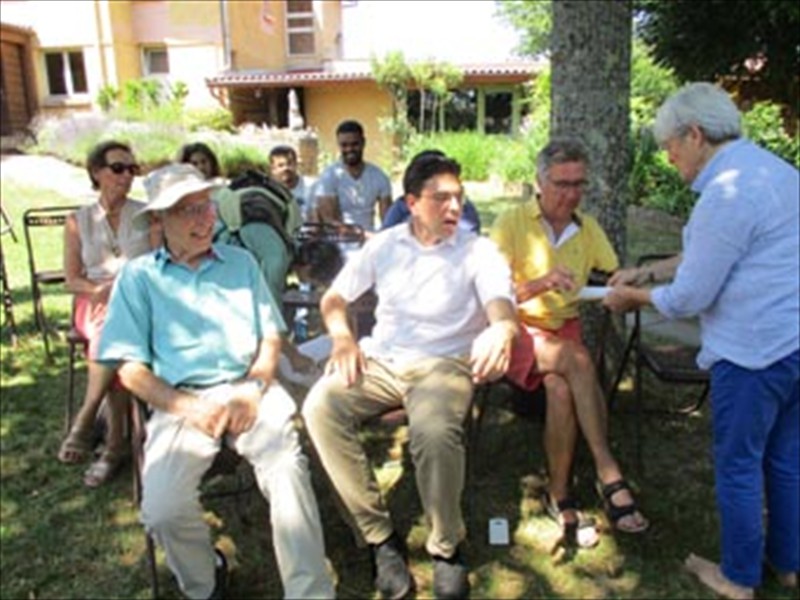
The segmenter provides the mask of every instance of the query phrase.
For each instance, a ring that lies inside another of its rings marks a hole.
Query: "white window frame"
[[[159,78],[161,79],[170,77],[169,51],[167,46],[146,46],[142,48],[142,72],[144,77]],[[162,52],[166,55],[167,63],[167,72],[151,72],[150,68],[151,66],[151,55],[156,52]]]
[[[84,98],[88,96],[89,92],[89,82],[84,49],[80,47],[74,48],[51,48],[43,50],[42,59],[44,66],[44,73],[49,97],[56,98],[68,98],[73,97]],[[52,91],[50,77],[47,61],[49,55],[61,55],[64,67],[63,75],[66,88],[66,93],[56,93]],[[75,84],[72,71],[70,64],[69,55],[75,53],[79,53],[83,64],[83,72],[87,90],[79,92],[75,92]]]
[[[304,12],[289,12],[289,2],[286,3],[285,19],[286,43],[286,51],[288,57],[304,57],[316,55],[316,50],[317,42],[314,25],[314,19],[313,0],[312,1],[312,6],[310,11]],[[290,40],[292,35],[298,33],[311,33],[314,48],[311,52],[305,53],[298,53],[292,52]],[[311,26],[294,26],[290,25],[290,18],[307,18],[311,19]]]

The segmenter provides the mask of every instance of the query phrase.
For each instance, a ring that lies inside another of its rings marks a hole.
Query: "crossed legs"
[[[598,480],[603,486],[622,479],[622,472],[611,452],[607,439],[607,409],[596,375],[592,359],[583,343],[554,336],[536,336],[534,347],[537,369],[545,375],[544,379],[547,395],[547,415],[545,429],[545,446],[550,474],[550,494],[556,500],[563,500],[567,495],[570,475],[578,429],[582,432],[593,458]],[[637,511],[621,517],[615,523],[615,527],[621,531],[636,532],[644,530],[649,522]],[[608,500],[613,506],[624,506],[632,504],[634,500],[629,490],[624,488],[612,494]]]

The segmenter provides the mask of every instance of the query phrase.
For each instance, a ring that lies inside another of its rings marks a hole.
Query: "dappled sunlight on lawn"
[[[500,409],[487,412],[475,474],[473,512],[464,514],[468,531],[466,550],[474,598],[712,598],[711,594],[685,573],[681,563],[689,552],[716,558],[719,554],[719,526],[714,499],[709,407],[687,416],[645,415],[642,420],[642,471],[636,468],[634,398],[627,378],[621,387],[609,420],[612,449],[633,486],[643,513],[653,522],[650,531],[639,536],[611,532],[594,489],[594,466],[582,441],[575,462],[573,490],[585,513],[603,525],[599,547],[570,553],[556,547],[559,528],[546,517],[536,493],[545,483],[541,424]],[[55,457],[62,438],[68,355],[64,341],[55,341],[53,362],[45,362],[41,339],[33,327],[24,243],[4,243],[21,339],[17,348],[11,350],[5,326],[2,339],[2,397],[0,403],[0,534],[3,576],[0,580],[0,598],[148,598],[150,593],[143,531],[131,493],[131,467],[128,462],[110,484],[92,491],[81,483],[84,465],[62,466]],[[236,550],[239,568],[232,582],[231,598],[280,597],[282,591],[272,546],[268,506],[258,494],[248,494],[242,501],[230,497],[210,500],[205,507],[216,539],[232,553]],[[378,477],[399,532],[407,538],[420,599],[432,595],[432,568],[424,545],[428,534],[407,449],[403,427],[366,437],[370,456],[384,466]],[[369,551],[357,545],[318,463],[309,461],[323,524],[327,552],[338,579],[339,598],[374,598]],[[59,202],[51,193],[10,186],[3,178],[3,198],[13,198],[12,217],[19,223],[25,207]],[[645,379],[645,398],[648,406],[673,406],[686,398],[677,388]],[[513,542],[508,546],[490,546],[487,539],[488,521],[495,516],[508,519]],[[45,299],[47,314],[63,325],[69,317],[70,296],[54,289]],[[475,198],[487,231],[495,214],[517,201],[510,198]],[[162,598],[181,597],[159,550],[157,555]],[[647,229],[632,236],[636,244],[647,245],[652,232],[666,231],[660,220],[642,221]],[[767,579],[759,597],[787,600],[796,597]],[[671,245],[680,228],[669,225],[670,236],[660,234],[658,244]],[[81,363],[77,399],[83,396],[85,366]]]

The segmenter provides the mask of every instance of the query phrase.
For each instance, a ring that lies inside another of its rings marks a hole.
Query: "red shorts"
[[[551,337],[556,337],[582,343],[582,333],[580,321],[577,317],[566,321],[561,328],[554,330],[542,329],[521,324],[521,330],[512,348],[510,364],[506,377],[517,386],[528,391],[535,391],[541,384],[545,375],[538,370],[536,362],[535,345],[538,340]]]

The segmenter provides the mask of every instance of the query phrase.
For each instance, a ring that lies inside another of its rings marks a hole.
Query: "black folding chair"
[[[0,287],[2,294],[3,309],[5,320],[5,324],[8,328],[10,333],[11,347],[16,347],[18,335],[13,309],[13,300],[5,264],[2,241],[2,237],[0,237]],[[7,233],[4,229],[3,234]]]
[[[69,433],[74,415],[76,376],[80,350],[85,355],[88,349],[89,340],[78,331],[75,326],[75,303],[73,299],[73,305],[71,315],[71,325],[66,337],[68,348],[68,392],[66,401],[65,422],[65,434]]]
[[[333,242],[341,244],[351,244],[363,245],[366,238],[364,229],[360,226],[356,224],[338,224],[315,222],[304,222],[297,230],[294,235],[295,240],[299,243],[310,240],[320,240]]]
[[[642,437],[641,433],[643,414],[648,413],[667,415],[683,415],[690,414],[700,409],[708,396],[710,379],[709,372],[698,367],[696,361],[699,348],[697,344],[657,338],[648,331],[648,320],[652,321],[655,310],[648,308],[643,308],[634,312],[634,319],[617,372],[609,392],[609,403],[613,403],[632,356],[634,374],[633,381],[636,455],[640,470],[642,465],[641,454]],[[701,388],[699,393],[693,399],[677,408],[659,407],[645,407],[643,378],[645,369],[659,380],[674,385],[692,385]],[[638,258],[637,267],[655,261],[669,258],[674,255],[650,254]]]
[[[6,211],[4,206],[0,203],[0,213],[2,217],[2,224],[0,227],[0,235],[10,234],[11,237],[14,242],[18,241],[16,234],[13,227],[13,223],[10,217]]]
[[[81,206],[62,206],[27,209],[23,216],[23,221],[31,281],[31,291],[35,323],[42,336],[47,360],[51,357],[49,338],[49,328],[45,314],[42,295],[42,287],[65,283],[65,277],[62,258],[63,252],[58,253],[58,264],[43,265],[37,263],[36,256],[37,251],[41,252],[45,244],[63,246],[63,228],[68,216]]]

